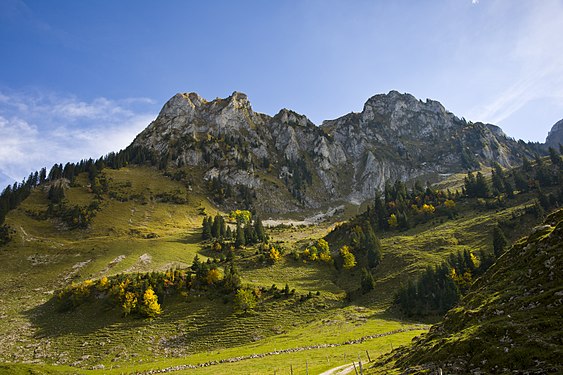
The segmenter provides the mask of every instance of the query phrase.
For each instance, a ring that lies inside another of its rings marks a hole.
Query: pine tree
[[[246,245],[246,242],[244,230],[241,226],[241,224],[237,222],[236,232],[235,247],[240,248]]]
[[[522,172],[515,170],[514,173],[514,181],[516,189],[521,192],[527,192],[529,188],[528,181]]]
[[[473,173],[469,172],[468,172],[467,176],[464,179],[464,184],[465,192],[468,197],[474,197],[476,196],[475,183],[475,177]]]
[[[241,278],[235,265],[232,261],[225,269],[224,284],[226,291],[234,291],[240,288],[242,283],[241,282]]]
[[[504,251],[506,246],[508,242],[501,228],[497,225],[496,225],[493,230],[493,251],[496,258],[500,257]]]
[[[211,227],[209,224],[209,222],[207,219],[207,217],[205,217],[202,222],[202,239],[204,240],[208,240],[212,238]]]
[[[213,238],[219,238],[220,234],[220,217],[222,217],[218,214],[214,217],[213,222],[211,228],[211,234]]]
[[[46,168],[44,167],[40,170],[39,175],[39,184],[41,184],[45,183],[47,176]]]
[[[257,243],[258,241],[254,227],[249,223],[244,227],[244,231],[246,243],[247,244],[249,245]]]
[[[401,211],[397,213],[397,223],[398,227],[405,230],[409,229],[409,222],[407,214],[405,211]],[[422,207],[426,207],[426,206],[434,208],[432,205],[426,205],[426,204]]]
[[[193,271],[196,273],[200,271],[201,267],[201,262],[199,256],[196,254],[193,260],[191,267],[192,271]]]
[[[539,189],[537,195],[538,193],[538,199],[541,206],[546,211],[550,209],[551,205],[551,203],[547,195],[540,189]]]
[[[525,157],[523,157],[522,162],[522,168],[525,172],[529,172],[533,169],[532,168],[530,161]]]
[[[554,148],[550,147],[549,148],[549,155],[553,165],[555,165],[561,167],[562,165],[562,160],[560,155],[556,152]]]
[[[388,220],[389,214],[385,205],[381,197],[381,193],[378,191],[376,191],[374,203],[374,211],[377,221],[377,227],[381,230],[385,230],[389,227]]]
[[[504,185],[505,178],[504,173],[500,164],[496,163],[495,163],[493,168],[492,171],[492,183],[493,191],[494,195],[498,195],[505,190],[505,188],[504,190],[505,184]]]
[[[254,228],[256,236],[258,242],[267,242],[267,237],[265,233],[265,231],[261,221],[259,217],[256,217],[254,225]]]
[[[367,293],[375,288],[375,281],[370,271],[365,268],[362,268],[361,272],[361,276],[360,287],[362,294],[366,294]]]
[[[379,239],[375,235],[375,234],[368,222],[368,224],[365,231],[364,244],[363,246],[367,253],[368,268],[374,268],[378,266],[381,261],[381,245]]]
[[[490,190],[489,186],[481,172],[477,172],[475,183],[475,185],[476,197],[485,198],[489,197],[490,195]]]
[[[219,236],[221,237],[225,237],[226,235],[226,223],[224,218],[222,217],[224,216],[220,216],[220,231]]]

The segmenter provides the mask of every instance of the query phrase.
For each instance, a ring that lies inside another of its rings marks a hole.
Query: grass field
[[[120,312],[101,303],[85,304],[73,312],[55,313],[52,299],[54,291],[72,283],[110,275],[187,267],[197,253],[203,259],[211,253],[203,248],[200,240],[201,212],[213,215],[219,212],[204,195],[147,167],[129,167],[118,170],[104,170],[112,196],[104,194],[99,210],[88,229],[67,230],[58,220],[40,218],[48,203],[45,190],[38,189],[15,210],[8,215],[7,221],[17,232],[13,242],[0,249],[2,260],[0,276],[0,361],[18,363],[11,368],[16,373],[65,371],[70,372],[130,373],[175,366],[191,365],[289,349],[331,344],[339,345],[272,355],[184,371],[197,374],[238,374],[289,373],[290,364],[295,374],[305,373],[305,366],[314,374],[365,357],[367,349],[372,359],[398,345],[404,344],[428,328],[414,322],[405,322],[387,310],[396,289],[427,266],[438,264],[457,249],[490,250],[490,229],[499,220],[510,218],[527,204],[529,199],[522,197],[509,207],[494,212],[461,206],[458,219],[431,222],[404,232],[389,233],[382,237],[383,261],[375,272],[376,286],[374,291],[350,303],[345,299],[348,293],[358,288],[360,272],[356,269],[342,273],[327,264],[298,261],[286,256],[276,264],[260,263],[251,248],[241,252],[237,258],[244,283],[268,287],[274,283],[282,289],[286,283],[299,294],[321,293],[303,302],[296,298],[266,299],[248,314],[237,313],[223,295],[209,293],[171,297],[162,302],[164,313],[153,321],[122,317]],[[325,236],[333,227],[334,222],[302,228],[271,229],[269,233],[276,244],[287,251],[303,247],[311,240]],[[84,176],[79,176],[74,186],[65,191],[69,204],[88,205],[95,199]],[[354,344],[340,345],[369,335],[384,334],[403,329],[407,330]],[[159,199],[164,193],[188,199],[181,204],[163,202]]]

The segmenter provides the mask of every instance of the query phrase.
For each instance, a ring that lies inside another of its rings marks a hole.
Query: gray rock
[[[506,167],[519,163],[523,156],[532,157],[531,150],[509,138],[498,127],[488,124],[466,122],[446,110],[439,102],[427,99],[425,103],[408,94],[392,91],[387,94],[376,95],[367,100],[361,113],[351,113],[316,126],[307,117],[284,108],[273,117],[254,112],[246,95],[235,91],[229,98],[207,101],[195,93],[176,94],[165,104],[157,118],[134,140],[132,147],[144,147],[167,159],[168,165],[172,167],[188,166],[201,168],[206,179],[220,178],[222,182],[233,186],[240,185],[253,189],[258,197],[268,202],[268,208],[262,207],[257,209],[272,212],[289,212],[300,208],[328,206],[336,200],[360,203],[373,198],[375,191],[383,189],[386,181],[419,179],[436,181],[452,173],[463,172],[468,166],[460,154],[470,155],[471,163],[489,165],[496,161]],[[269,175],[267,184],[263,179]]]

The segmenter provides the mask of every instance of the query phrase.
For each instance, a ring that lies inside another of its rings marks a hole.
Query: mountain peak
[[[439,102],[430,100],[422,101],[410,94],[394,91],[374,96],[367,100],[363,112],[348,114],[317,127],[305,116],[284,108],[273,117],[253,112],[246,94],[235,91],[230,96],[207,101],[195,93],[177,94],[167,102],[158,118],[137,137],[134,144],[166,157],[166,162],[172,166],[186,166],[202,168],[207,179],[217,178],[233,187],[244,185],[269,201],[270,212],[288,212],[300,205],[307,207],[318,207],[338,199],[354,202],[362,202],[373,197],[375,190],[383,188],[386,181],[439,178],[443,175],[460,172],[497,161],[505,167],[520,162],[521,155],[531,155],[525,147],[505,137],[499,128],[479,123],[469,125],[446,110]],[[263,168],[262,173],[269,175],[288,189],[274,189],[255,172]],[[294,204],[288,204],[287,193],[295,197]]]
[[[549,132],[545,142],[546,146],[551,147],[557,148],[561,143],[563,146],[563,119],[555,123]]]
[[[236,109],[240,109],[245,108],[251,110],[251,105],[246,94],[241,92],[235,91],[229,96],[229,97],[224,100],[227,100],[229,104],[230,105]]]
[[[378,94],[373,96],[367,100],[364,106],[364,112],[367,110],[373,109],[382,114],[400,111],[404,109],[415,112],[424,111],[428,111],[440,114],[446,114],[447,112],[444,106],[439,102],[434,100],[428,99],[424,102],[418,99],[409,93],[401,93],[395,90],[391,90],[388,94]]]
[[[295,124],[304,127],[312,123],[306,116],[293,111],[286,108],[282,108],[273,118],[283,124]]]
[[[182,116],[189,116],[194,114],[194,112],[200,112],[209,110],[213,111],[222,110],[226,108],[239,109],[247,109],[252,111],[250,103],[246,94],[236,91],[234,91],[228,98],[217,98],[211,101],[208,101],[195,92],[178,93],[168,100],[160,112],[159,117],[170,119]]]
[[[159,117],[168,118],[173,118],[191,113],[194,109],[198,108],[208,102],[200,96],[194,92],[189,93],[178,93],[168,100],[165,104],[160,112]]]

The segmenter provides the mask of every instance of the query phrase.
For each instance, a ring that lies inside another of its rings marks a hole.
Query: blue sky
[[[234,90],[247,93],[255,110],[273,115],[285,107],[304,114],[317,124],[353,111],[360,111],[365,101],[374,94],[395,90],[441,101],[447,109],[469,120],[495,123],[515,139],[543,141],[551,126],[563,116],[563,1],[552,0],[532,1],[517,0],[355,1],[308,0],[298,1],[43,1],[3,0],[0,5],[0,184],[19,179],[44,166],[98,156],[125,147],[155,117],[165,101],[178,92],[194,91],[208,99],[229,96]]]

